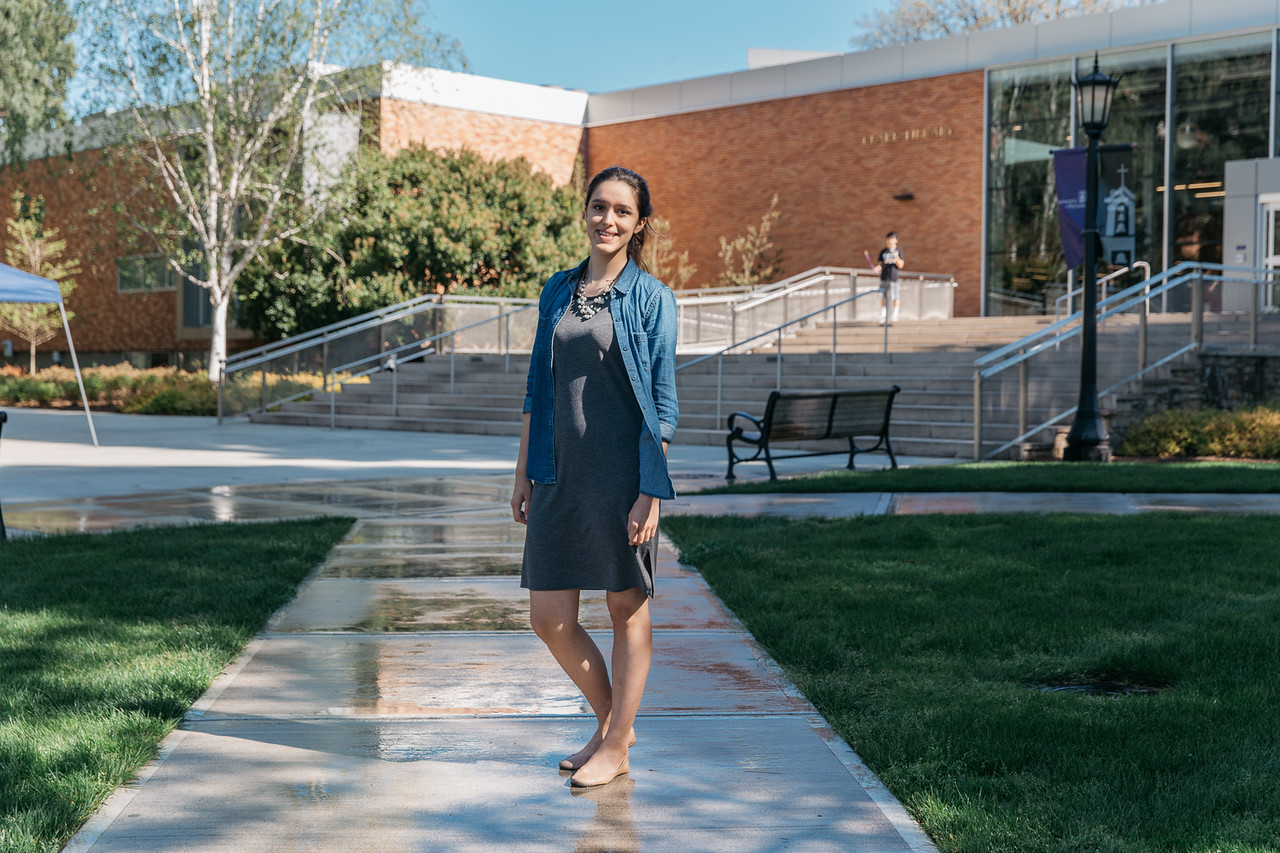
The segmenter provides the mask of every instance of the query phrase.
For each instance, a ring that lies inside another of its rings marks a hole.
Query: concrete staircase
[[[959,318],[944,322],[897,323],[890,327],[890,352],[883,353],[884,328],[844,323],[836,329],[837,349],[833,370],[831,326],[818,326],[783,341],[780,385],[789,389],[863,389],[902,386],[893,411],[892,441],[899,454],[941,457],[970,457],[973,450],[973,361],[979,355],[1051,323],[1052,317]],[[505,435],[519,435],[528,356],[503,356],[458,356],[452,394],[447,357],[400,365],[395,373],[376,373],[367,384],[346,384],[335,401],[336,427]],[[769,348],[754,353],[707,360],[676,373],[681,412],[677,442],[723,445],[726,417],[737,410],[760,415],[768,395],[778,384],[778,354]],[[1077,402],[1080,358],[1078,336],[1055,350],[1040,354],[1030,363],[1027,424],[1036,425]],[[984,450],[992,450],[1018,433],[1018,370],[1014,367],[984,383]],[[1099,388],[1104,388],[1136,371],[1137,317],[1110,318],[1099,334]],[[312,401],[289,404],[279,411],[253,414],[253,422],[329,426],[330,396],[318,393]],[[1151,315],[1148,334],[1152,362],[1190,340],[1186,315]],[[1205,345],[1247,340],[1248,316],[1221,315],[1206,321]],[[1280,344],[1280,318],[1266,317],[1262,326],[1266,338]]]

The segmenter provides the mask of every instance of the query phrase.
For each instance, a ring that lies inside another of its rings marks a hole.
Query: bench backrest
[[[884,434],[888,428],[893,399],[900,388],[896,385],[886,390],[819,392],[771,392],[763,420],[763,425],[771,440],[810,440]]]

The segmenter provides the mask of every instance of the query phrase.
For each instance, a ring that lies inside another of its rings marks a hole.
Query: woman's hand
[[[519,523],[527,524],[528,518],[528,509],[532,494],[532,484],[530,480],[522,476],[517,476],[510,501],[514,520]]]
[[[657,534],[660,500],[642,493],[637,499],[628,516],[628,528],[629,544],[633,546],[642,544],[653,538]]]

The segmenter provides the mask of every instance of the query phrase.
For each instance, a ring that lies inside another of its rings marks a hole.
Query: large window
[[[1051,313],[1056,281],[1061,281],[1065,273],[1056,217],[1056,194],[1051,151],[1068,145],[1071,105],[1070,63],[1060,62],[989,73],[990,147],[988,154],[987,314],[1045,313],[1046,299]]]
[[[1134,147],[1133,183],[1129,185],[1135,195],[1135,230],[1134,260],[1149,262],[1153,273],[1163,269],[1165,143],[1167,72],[1167,48],[1157,48],[1099,57],[1100,68],[1107,74],[1120,77],[1108,126],[1101,136],[1101,142],[1117,144],[1132,143]],[[1091,55],[1077,60],[1077,76],[1091,73],[1094,59]],[[1081,146],[1088,143],[1082,128],[1077,130],[1076,138]]]
[[[158,290],[173,290],[176,285],[176,274],[172,271],[164,257],[157,255],[122,257],[117,260],[117,284],[119,293],[143,293]]]
[[[1225,162],[1269,156],[1273,105],[1271,74],[1274,31],[1099,56],[1101,71],[1122,78],[1102,143],[1134,143],[1135,259],[1150,262],[1153,273],[1187,259],[1221,263]],[[1069,145],[1072,62],[1058,62],[989,72],[990,142],[988,173],[986,308],[987,314],[1053,313],[1056,298],[1065,291],[1067,276],[1056,219],[1056,192],[1050,150]],[[1078,75],[1092,70],[1093,54],[1075,60]],[[1085,145],[1085,134],[1077,128],[1074,144]],[[1214,308],[1215,294],[1209,293],[1209,308]],[[1169,310],[1182,310],[1184,306],[1169,303]]]
[[[190,329],[211,327],[213,322],[213,308],[210,301],[210,291],[184,278],[182,298],[183,327]]]
[[[1174,46],[1173,53],[1175,86],[1172,190],[1171,264],[1185,259],[1221,263],[1225,165],[1226,161],[1267,157],[1270,133],[1271,73],[1271,32],[1254,35]]]

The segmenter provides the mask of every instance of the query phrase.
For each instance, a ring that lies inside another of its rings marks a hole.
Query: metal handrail
[[[739,301],[732,306],[735,312],[745,311],[823,283],[829,282],[837,277],[850,277],[851,283],[858,272],[851,268],[838,268],[820,267],[751,294],[751,298]]]
[[[356,326],[363,326],[371,321],[377,321],[417,305],[425,303],[438,304],[437,294],[427,294],[399,303],[336,322],[332,324],[232,354],[224,360],[224,369],[238,369],[246,366],[240,363],[266,354],[283,355],[295,351],[294,345],[301,343],[315,343],[333,337],[334,333],[346,331]],[[287,352],[275,352],[279,349],[283,349],[286,344],[290,347]]]
[[[1000,360],[1011,353],[1015,353],[1046,338],[1052,338],[1062,329],[1079,320],[1082,316],[1082,311],[1076,311],[1064,318],[1035,331],[1019,340],[1001,347],[976,359],[975,366],[984,366]],[[1164,272],[1110,295],[1097,303],[1099,308],[1104,308],[1119,300],[1127,298],[1136,292],[1187,273],[1207,265],[1198,262],[1184,261]]]
[[[828,304],[845,294],[864,289],[868,291],[879,290],[879,280],[867,270],[844,267],[816,267],[771,285],[764,286],[747,293],[736,295],[678,297],[681,347],[734,346],[756,334],[771,333],[777,326],[790,324],[788,305],[791,298],[805,298],[821,289],[821,303]],[[954,275],[916,272],[904,274],[902,281],[927,286],[942,284],[954,288],[958,286]],[[780,300],[782,307],[781,317],[774,316],[759,318],[751,312],[759,310],[771,311],[771,305]],[[692,325],[692,333],[687,340],[685,331],[687,323]],[[871,277],[875,285],[867,288],[863,281]]]
[[[1104,396],[1143,376],[1152,371],[1176,360],[1186,353],[1198,348],[1198,344],[1192,342],[1150,365],[1145,367],[1099,392],[1099,396]],[[987,454],[987,458],[992,458],[1041,431],[1056,424],[1075,413],[1079,405],[1075,405],[1042,423],[1026,431]]]
[[[1193,312],[1190,343],[1153,364],[1146,365],[1146,315],[1151,300],[1187,283],[1217,282],[1250,284],[1256,287],[1272,284],[1280,270],[1185,261],[1159,274],[1108,296],[1097,303],[1099,320],[1140,306],[1139,349],[1139,370],[1099,394],[1104,395],[1203,345],[1203,305],[1199,287],[1193,295]],[[1020,365],[1019,436],[984,455],[989,459],[1068,416],[1076,409],[1065,411],[1030,429],[1026,429],[1025,420],[1027,391],[1026,362],[1037,354],[1068,340],[1081,332],[1082,310],[1020,339],[974,360],[974,459],[985,458],[981,448],[982,422],[982,381],[1014,365]],[[1256,296],[1251,302],[1250,344],[1256,347],[1258,302]]]
[[[432,295],[430,303],[423,299],[410,300],[382,310],[361,315],[357,323],[333,324],[325,329],[325,334],[311,333],[292,339],[290,345],[271,352],[261,353],[233,364],[224,361],[223,377],[218,386],[219,400],[218,411],[219,424],[223,418],[223,397],[226,386],[226,378],[230,373],[264,365],[274,360],[318,346],[326,346],[347,336],[377,328],[384,324],[455,305],[495,305],[501,307],[510,304],[517,304],[521,307],[433,337],[429,340],[445,337],[489,323],[503,320],[507,321],[507,356],[509,365],[510,317],[536,306],[537,300],[520,298],[473,296],[443,297]],[[313,394],[315,389],[304,389],[287,396],[266,399],[266,377],[263,373],[263,397],[259,406],[235,414],[243,415],[292,402]],[[330,390],[330,379],[344,367],[329,368],[326,364],[322,367],[323,389]],[[367,361],[385,357],[389,351],[381,350],[359,361]],[[398,347],[396,351],[422,345],[421,339]]]
[[[723,356],[733,350],[757,340],[772,336],[776,337],[776,370],[775,389],[781,389],[782,353],[783,329],[804,322],[829,311],[834,312],[837,308],[868,296],[878,296],[884,301],[886,292],[877,288],[852,296],[753,336],[733,343],[717,352],[704,355],[677,366],[675,373],[714,358],[717,360],[716,421],[720,421],[723,392]],[[838,314],[833,313],[831,375],[835,379],[837,362],[837,347],[839,320]],[[887,353],[889,325],[885,322],[883,351]]]
[[[1102,298],[1106,299],[1107,293],[1106,283],[1130,271],[1131,266],[1125,266],[1098,279],[1096,283],[1101,289]],[[1055,299],[1055,320],[1060,316],[1062,301],[1071,299],[1077,294],[1083,293],[1084,287],[1070,289]],[[1149,267],[1145,262],[1138,262]]]
[[[362,315],[361,323],[335,328],[323,335],[309,334],[291,337],[275,343],[279,345],[289,344],[278,349],[263,351],[264,347],[238,353],[223,362],[223,374],[248,369],[284,356],[293,354],[311,347],[374,328],[384,323],[398,320],[443,307],[433,296],[430,304],[414,301],[411,307],[405,307],[408,303],[392,306],[403,310],[392,311],[376,316]]]
[[[529,298],[444,295],[429,294],[369,312],[314,330],[233,354],[224,360],[223,372],[245,369],[267,361],[297,352],[314,345],[373,328],[382,323],[401,319],[441,307],[446,304],[534,304],[538,300]]]
[[[349,362],[331,369],[327,373],[326,387],[330,387],[330,401],[331,429],[336,428],[336,399],[338,390],[337,375],[363,364],[378,362],[372,368],[350,375],[347,381],[387,370],[393,371],[392,417],[397,415],[398,368],[405,363],[419,359],[440,350],[440,346],[430,347],[432,343],[448,338],[454,338],[460,333],[475,329],[501,319],[509,324],[510,318],[525,311],[536,308],[536,304],[526,304],[520,308],[455,329],[397,347],[393,349]],[[454,357],[457,347],[450,345],[450,393],[454,387]],[[420,350],[407,358],[399,359],[397,354],[415,349]]]

